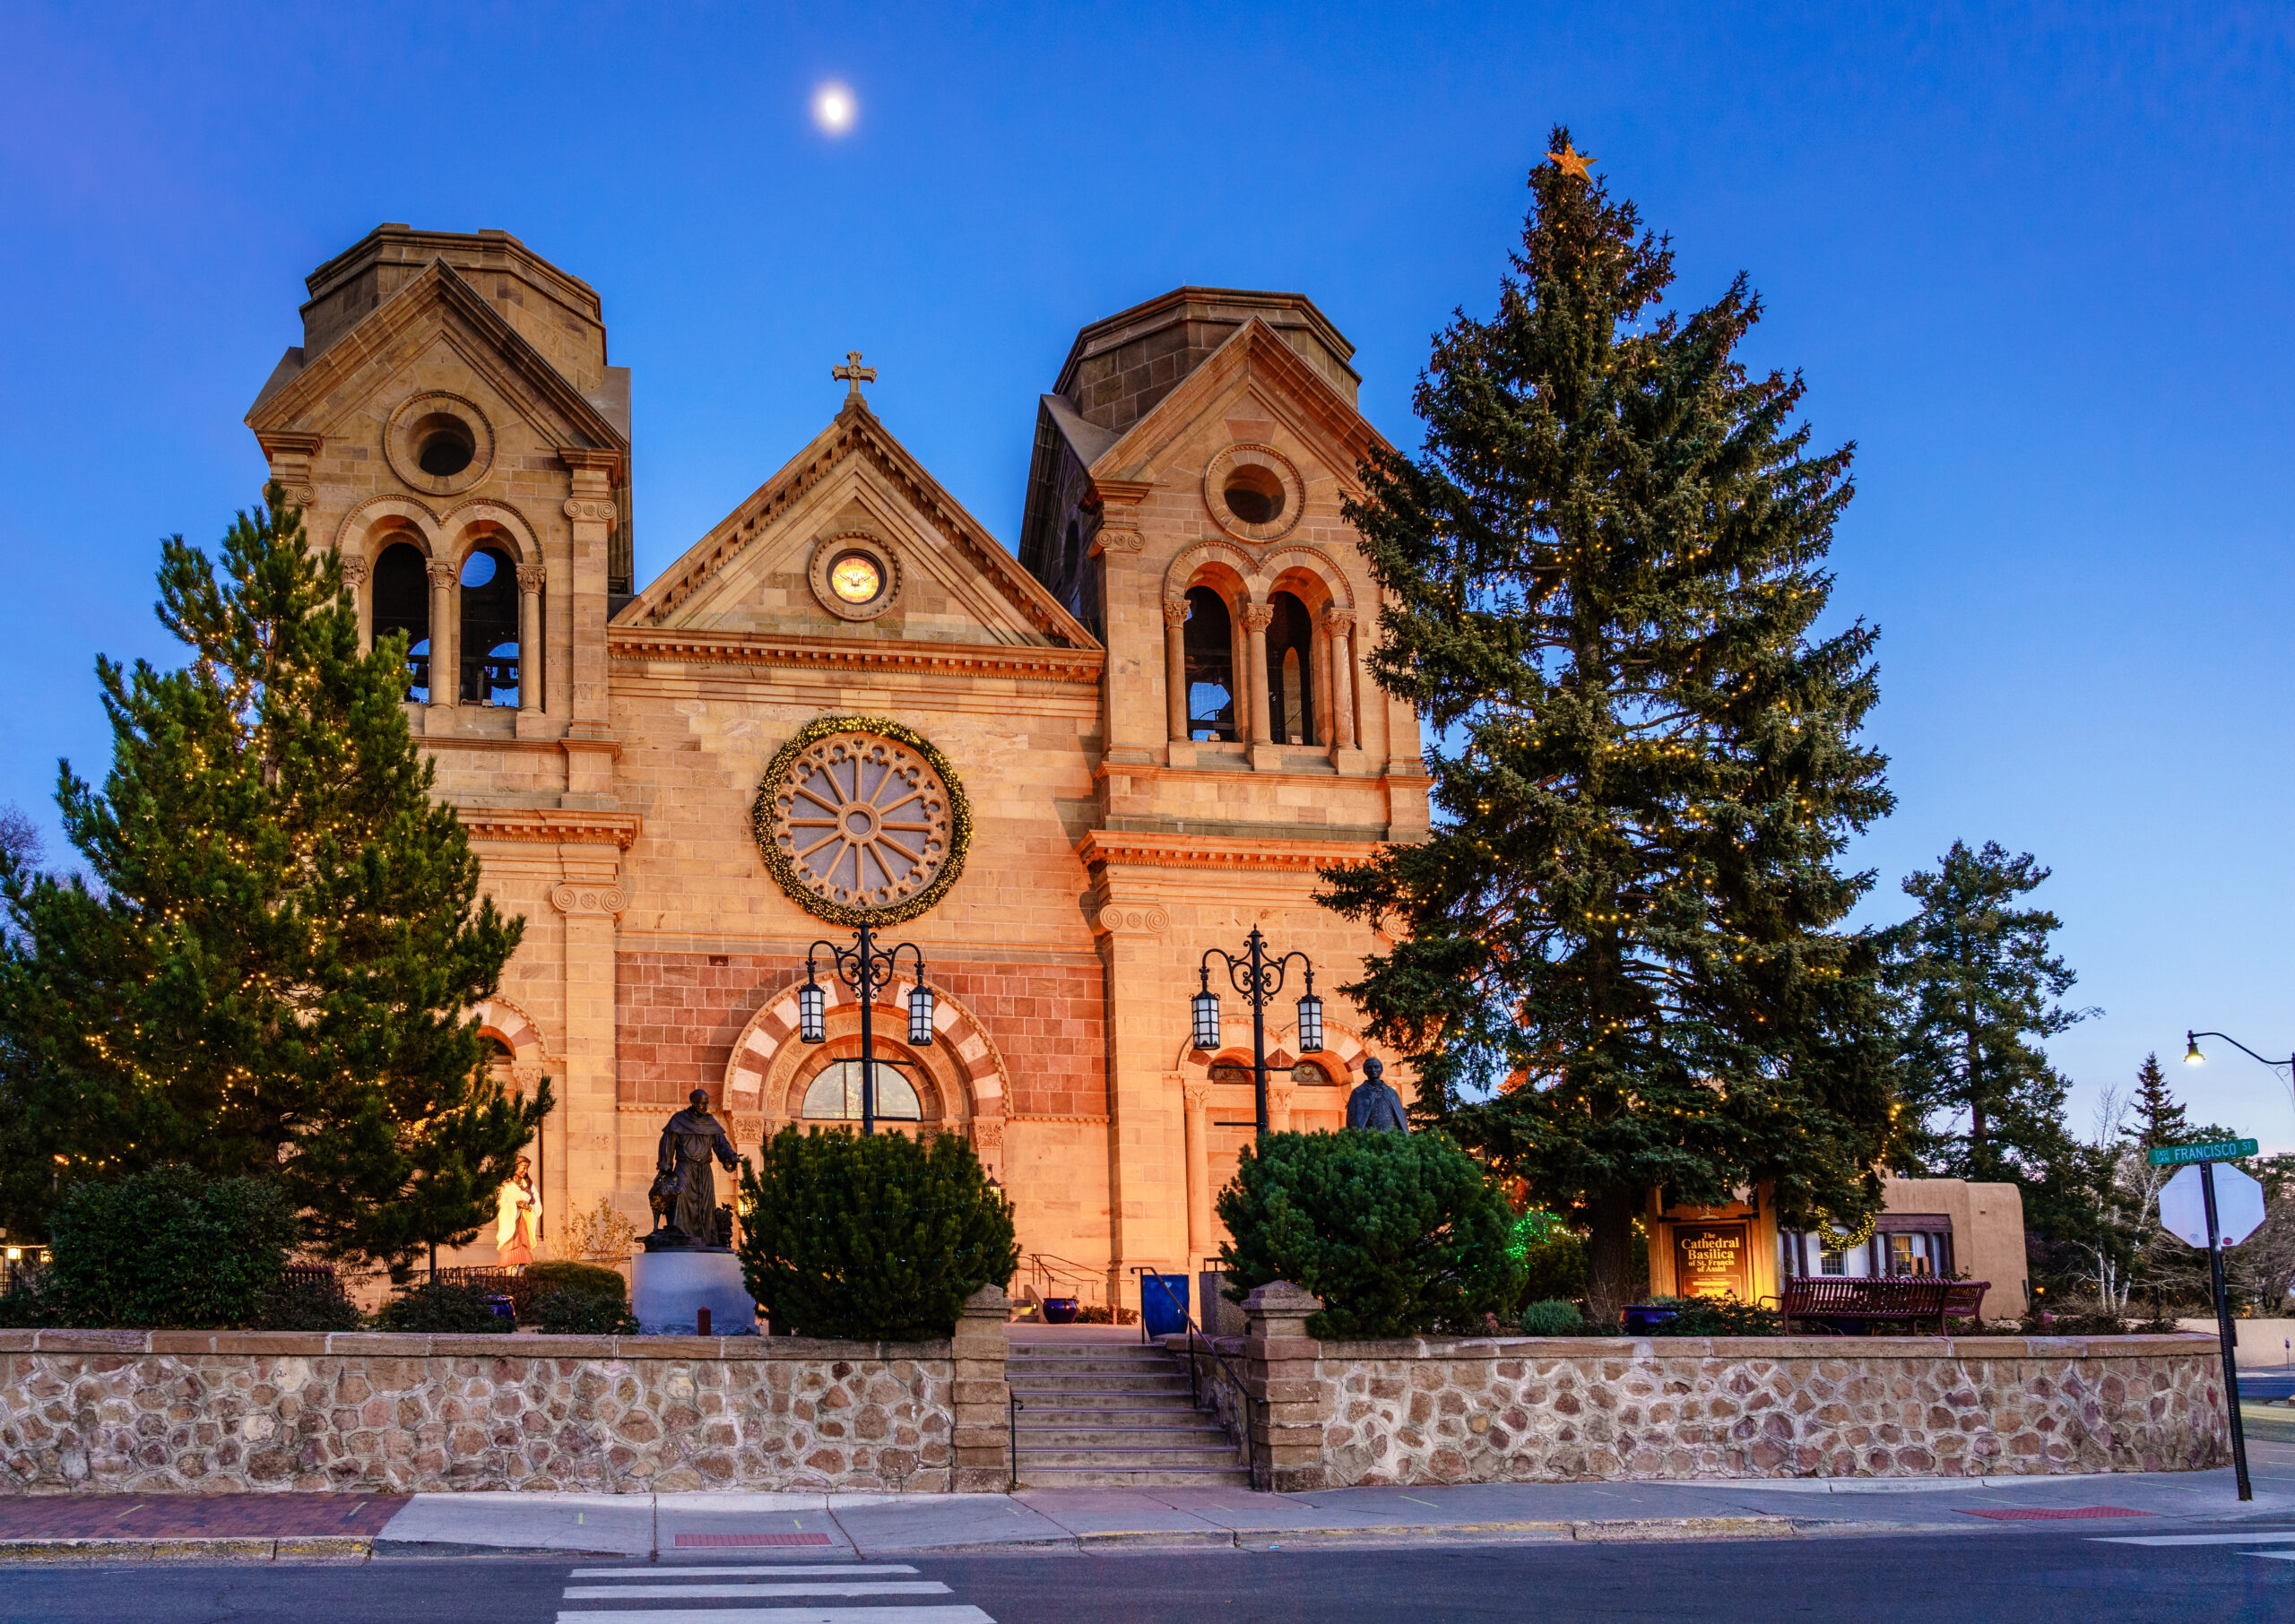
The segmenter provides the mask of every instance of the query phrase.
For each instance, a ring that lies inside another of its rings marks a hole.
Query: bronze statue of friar
[[[727,1249],[722,1238],[712,1157],[730,1170],[737,1165],[736,1153],[722,1123],[710,1111],[706,1090],[692,1090],[688,1108],[674,1114],[663,1129],[657,1153],[657,1174],[648,1198],[655,1216],[655,1230],[642,1240],[646,1251]]]

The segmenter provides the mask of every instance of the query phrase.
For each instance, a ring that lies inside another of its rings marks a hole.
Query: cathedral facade
[[[1192,1270],[1222,1240],[1212,1201],[1251,1133],[1251,1013],[1217,960],[1208,985],[1224,997],[1219,1046],[1198,1048],[1190,1014],[1208,949],[1243,955],[1250,930],[1311,962],[1327,1014],[1319,1053],[1295,1032],[1298,967],[1266,1014],[1274,1127],[1336,1127],[1368,1052],[1343,993],[1378,938],[1312,903],[1317,868],[1426,828],[1418,721],[1367,677],[1379,595],[1340,509],[1376,434],[1358,413],[1350,344],[1300,295],[1186,287],[1082,329],[1037,416],[1018,552],[972,517],[870,410],[862,357],[845,358],[822,430],[650,583],[633,578],[629,372],[610,364],[600,296],[504,233],[441,234],[386,224],[309,276],[301,344],[286,351],[247,419],[316,545],[340,553],[366,635],[407,635],[409,718],[482,860],[488,889],[526,934],[481,1022],[512,1079],[550,1078],[560,1101],[533,1150],[548,1241],[602,1198],[643,1227],[660,1122],[704,1088],[745,1153],[783,1125],[857,1118],[862,1010],[814,943],[851,944],[856,926],[914,948],[872,1004],[877,1114],[890,1128],[963,1132],[1017,1205],[1024,1289],[1138,1305],[1133,1269]],[[821,1041],[801,1031],[801,989],[823,989]],[[929,1041],[913,1041],[911,991],[932,990]]]

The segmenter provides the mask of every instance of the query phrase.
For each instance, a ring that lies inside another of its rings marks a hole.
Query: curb
[[[1004,1551],[1138,1549],[1225,1549],[1263,1551],[1289,1545],[1319,1546],[1403,1542],[1627,1542],[1781,1539],[1850,1528],[1869,1533],[1875,1526],[1764,1516],[1589,1521],[1507,1521],[1434,1525],[1386,1525],[1289,1529],[1118,1531],[936,1546],[867,1546],[863,1558],[934,1552],[984,1554]]]
[[[0,1564],[67,1564],[175,1562],[271,1562],[274,1561],[363,1562],[369,1559],[373,1536],[300,1535],[144,1538],[0,1539]]]

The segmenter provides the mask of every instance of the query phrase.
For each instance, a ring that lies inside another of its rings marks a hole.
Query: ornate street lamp
[[[2278,1074],[2285,1074],[2282,1080],[2288,1083],[2291,1093],[2295,1093],[2295,1056],[2283,1059],[2273,1059],[2259,1054],[2224,1033],[2218,1032],[2197,1032],[2187,1031],[2187,1051],[2183,1058],[2185,1064],[2195,1066],[2204,1063],[2205,1058],[2197,1042],[2199,1037],[2221,1038]]]
[[[875,1126],[873,1033],[873,1002],[876,992],[897,978],[897,955],[905,950],[912,955],[915,984],[908,998],[909,1045],[921,1048],[931,1044],[935,998],[924,980],[924,965],[920,948],[907,942],[879,949],[870,925],[862,924],[848,947],[820,939],[809,947],[806,984],[799,989],[800,1038],[809,1045],[826,1041],[825,995],[817,980],[817,955],[825,950],[830,955],[835,977],[853,992],[860,1006],[862,1043],[862,1132],[872,1136]]]
[[[1208,980],[1213,958],[1223,962],[1234,989],[1245,998],[1252,1010],[1256,1135],[1262,1143],[1269,1130],[1268,1086],[1264,1027],[1264,1009],[1281,990],[1291,962],[1295,959],[1303,970],[1305,991],[1297,1002],[1299,1052],[1309,1055],[1323,1052],[1322,1001],[1313,991],[1312,963],[1302,950],[1272,958],[1267,955],[1262,934],[1255,925],[1249,933],[1246,955],[1241,960],[1217,947],[1205,952],[1200,969],[1202,990],[1190,1000],[1194,1048],[1214,1052],[1220,1045],[1219,998],[1209,989]]]

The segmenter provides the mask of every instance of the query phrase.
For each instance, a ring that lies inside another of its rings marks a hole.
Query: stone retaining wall
[[[1317,1300],[1280,1283],[1253,1292],[1239,1369],[1254,1400],[1253,1442],[1262,1486],[1300,1490],[1353,1485],[1602,1479],[1942,1476],[2199,1470],[2229,1464],[2228,1425],[2220,1363],[2213,1341],[2201,1336],[1423,1340],[1320,1343],[1303,1332]]]
[[[924,1491],[1006,1488],[1003,1299],[992,1290],[974,1298],[951,1342],[883,1343],[803,1339],[0,1331],[0,1494],[84,1491],[180,1492],[370,1489],[378,1490],[810,1489]]]

